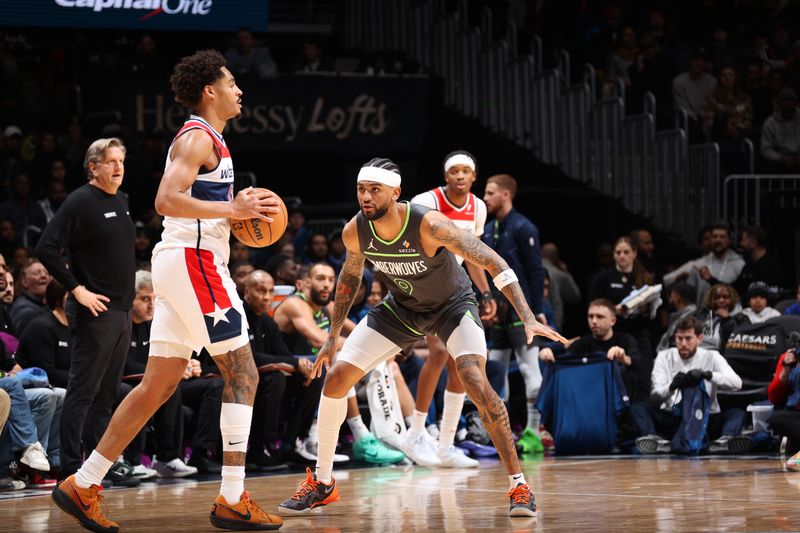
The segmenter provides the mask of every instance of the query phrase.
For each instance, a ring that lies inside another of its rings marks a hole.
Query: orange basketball
[[[267,215],[274,220],[270,223],[256,218],[245,220],[240,220],[230,219],[231,232],[239,241],[247,246],[259,248],[269,246],[278,240],[283,234],[286,229],[288,221],[288,214],[287,209],[282,199],[279,197],[281,212]],[[254,189],[267,191],[269,189],[258,188]]]

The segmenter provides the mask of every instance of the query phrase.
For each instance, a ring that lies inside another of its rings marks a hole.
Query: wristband
[[[510,268],[503,271],[495,277],[493,279],[494,284],[498,290],[502,290],[503,288],[512,283],[518,281],[518,279],[514,271]]]

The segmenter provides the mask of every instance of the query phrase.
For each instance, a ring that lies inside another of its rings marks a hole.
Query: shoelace
[[[309,469],[307,472],[307,478],[301,482],[300,488],[298,490],[291,498],[299,501],[309,493],[316,489],[320,482],[313,479]]]
[[[102,486],[96,485],[92,485],[93,493],[90,497],[86,498],[81,498],[84,502],[92,507],[96,503],[98,507],[102,506],[102,509],[100,511],[100,517],[104,523],[110,523],[110,521],[107,517],[108,509],[104,502],[104,496],[100,493],[103,489]]]
[[[531,494],[529,488],[525,485],[519,485],[506,494],[511,497],[516,504],[528,505],[530,502]]]

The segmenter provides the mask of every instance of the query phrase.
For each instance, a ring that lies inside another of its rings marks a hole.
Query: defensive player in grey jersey
[[[536,507],[532,491],[526,482],[517,456],[505,406],[489,384],[485,374],[486,344],[475,297],[464,269],[459,266],[454,253],[488,271],[523,320],[528,341],[538,334],[562,342],[566,340],[553,330],[538,322],[527,304],[514,273],[503,259],[473,235],[458,228],[441,212],[399,201],[401,178],[398,166],[388,159],[376,158],[364,165],[358,175],[357,190],[360,212],[348,222],[341,234],[348,253],[340,274],[329,337],[319,352],[312,375],[321,375],[323,365],[328,368],[318,414],[318,458],[314,475],[310,470],[295,495],[278,506],[282,513],[303,513],[339,500],[339,493],[332,475],[333,455],[347,407],[347,391],[370,370],[427,334],[439,335],[456,363],[456,369],[467,393],[477,407],[483,422],[509,474],[510,515],[515,516],[536,516]],[[337,339],[357,292],[366,260],[372,263],[377,276],[389,287],[389,295],[357,325],[334,360]]]

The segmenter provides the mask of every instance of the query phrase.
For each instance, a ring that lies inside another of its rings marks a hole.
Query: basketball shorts
[[[382,362],[402,351],[409,351],[414,343],[427,335],[437,335],[446,346],[452,358],[457,358],[463,355],[473,354],[486,357],[485,333],[479,318],[477,303],[471,300],[458,300],[450,302],[438,310],[428,313],[416,313],[405,309],[396,303],[390,296],[372,308],[351,333],[336,358],[352,364],[366,373],[370,371]]]
[[[191,248],[164,248],[154,255],[152,262],[152,279],[155,299],[149,351],[150,356],[191,358],[193,352],[197,352],[204,348],[213,356],[237,349],[249,343],[248,325],[241,301],[227,267],[216,254],[210,251]]]

